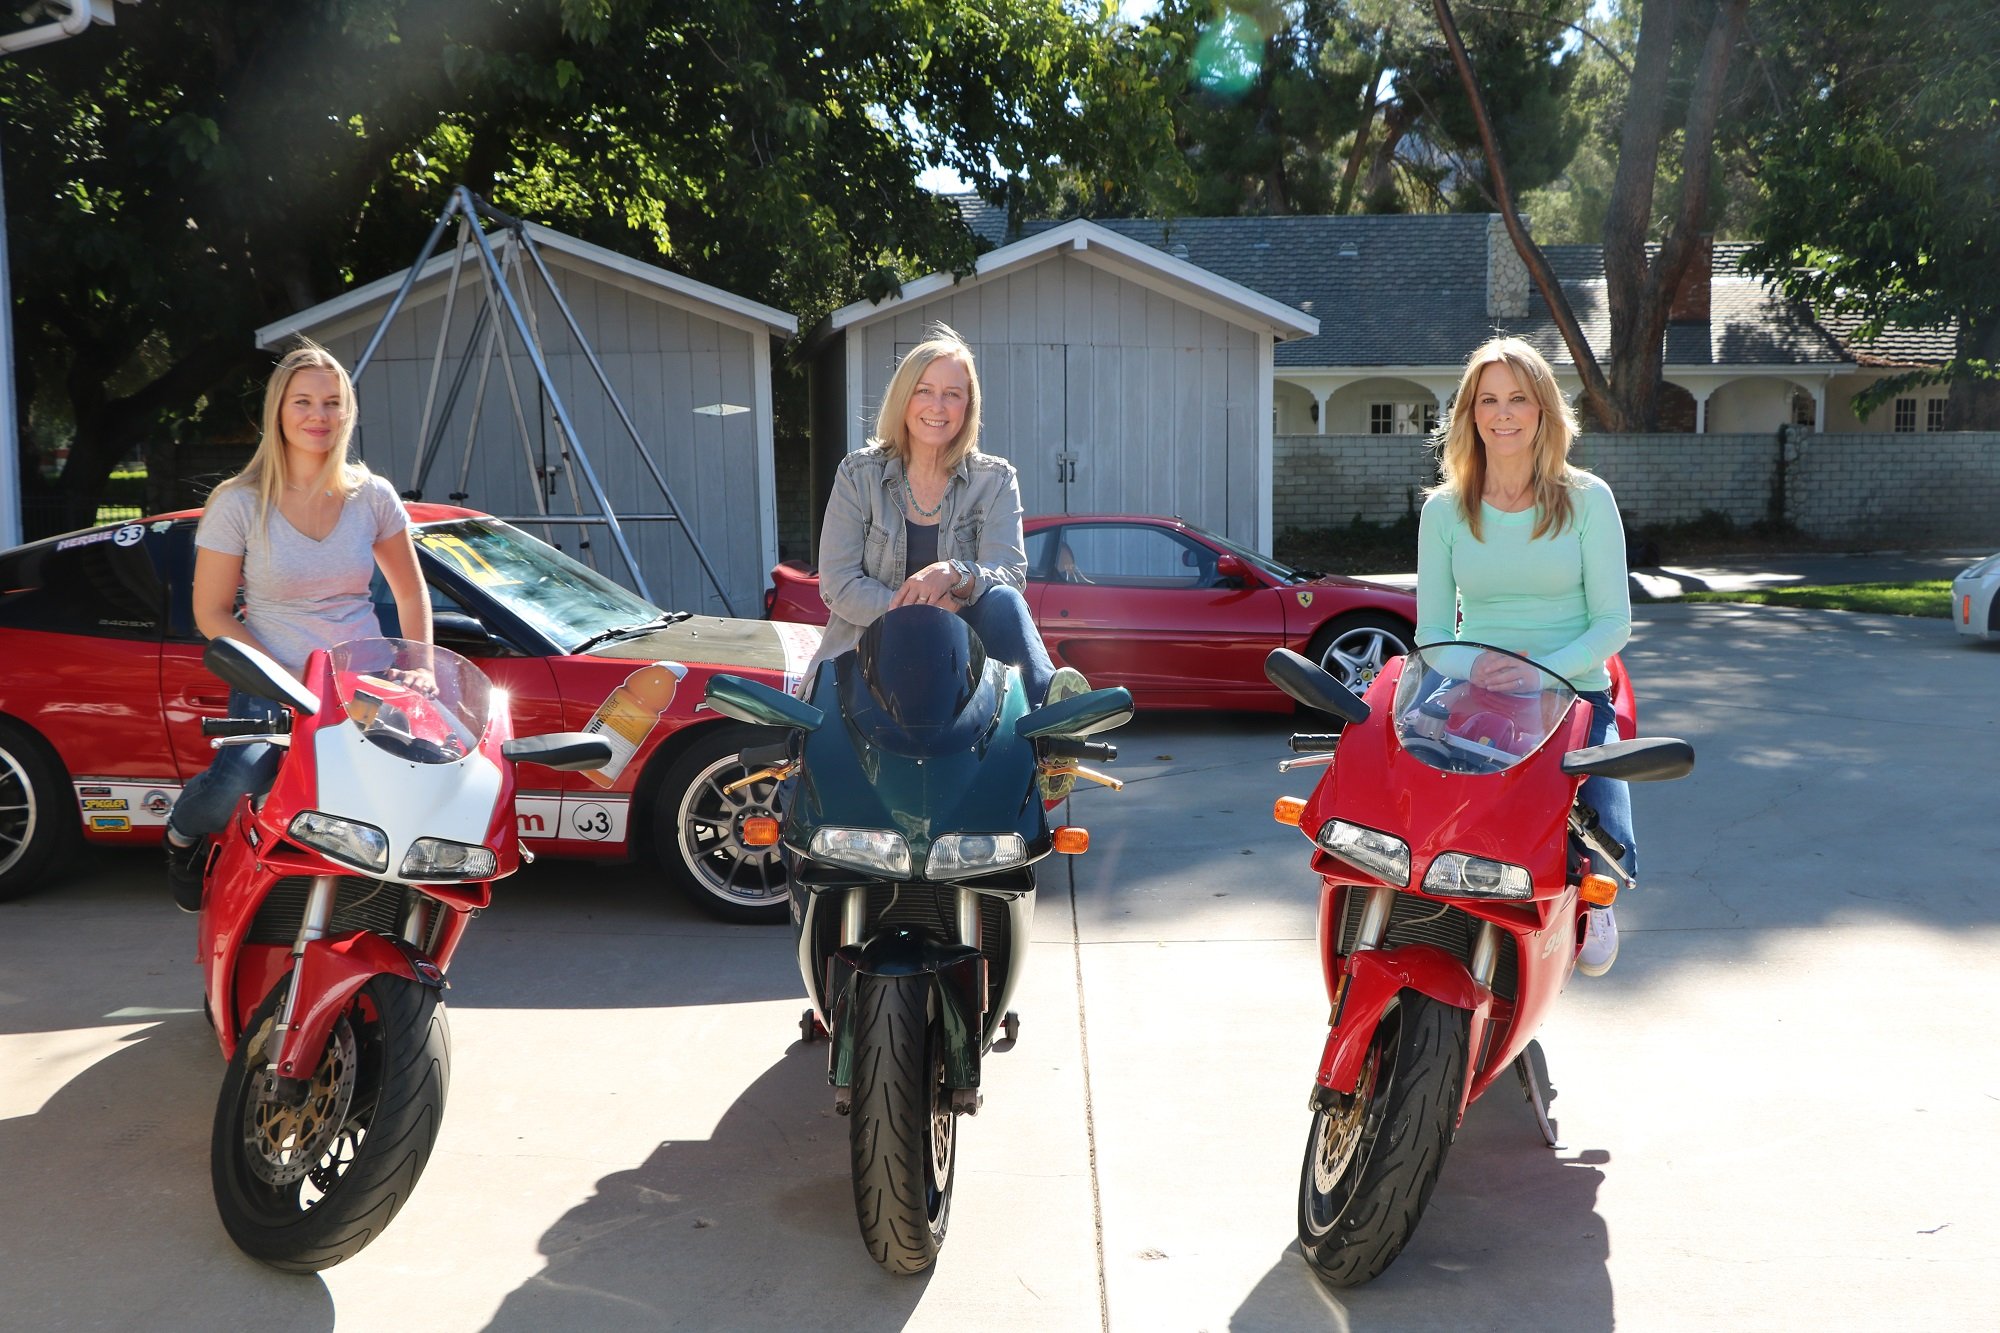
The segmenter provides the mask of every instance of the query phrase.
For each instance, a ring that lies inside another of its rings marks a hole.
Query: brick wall
[[[1792,434],[1785,447],[1783,474],[1785,515],[1803,534],[1820,539],[1863,544],[2000,544],[2000,432],[1903,434]],[[1636,526],[1681,522],[1719,511],[1741,527],[1769,518],[1781,468],[1777,435],[1661,435],[1584,435],[1573,457],[1611,485],[1629,522]],[[1276,437],[1273,512],[1275,529],[1342,527],[1355,519],[1382,524],[1396,520],[1433,480],[1432,456],[1422,436],[1301,435]]]

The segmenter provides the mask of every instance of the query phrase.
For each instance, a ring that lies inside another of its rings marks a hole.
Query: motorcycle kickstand
[[[1541,1135],[1547,1148],[1561,1152],[1566,1146],[1560,1142],[1548,1115],[1547,1104],[1541,1086],[1530,1061],[1530,1052],[1526,1050],[1514,1061],[1514,1069],[1522,1085],[1526,1099],[1534,1112]]]

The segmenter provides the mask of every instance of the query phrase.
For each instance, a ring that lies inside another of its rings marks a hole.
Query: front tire
[[[212,1142],[212,1180],[219,1214],[232,1240],[250,1256],[284,1272],[316,1272],[351,1258],[382,1232],[406,1201],[428,1162],[440,1124],[451,1071],[444,1007],[437,992],[405,978],[379,975],[366,982],[335,1026],[302,1103],[296,1107],[264,1090],[268,1044],[291,977],[284,977],[257,1013],[231,1059],[218,1103]]]
[[[41,886],[79,839],[76,804],[60,764],[35,734],[8,719],[0,718],[0,901],[15,899]]]
[[[854,1200],[863,1239],[874,1261],[893,1274],[921,1273],[935,1261],[947,1229],[955,1162],[955,1121],[943,1080],[943,1035],[933,1016],[935,988],[930,977],[861,977],[857,980],[850,1144]]]
[[[766,741],[764,734],[743,726],[707,725],[666,771],[655,800],[652,830],[654,853],[671,882],[703,911],[722,920],[750,924],[777,924],[789,920],[789,876],[777,846],[755,847],[742,842],[743,821],[754,816],[778,817],[775,780],[766,779],[726,795],[722,788],[750,774],[739,758],[740,750]]]
[[[1332,1287],[1352,1287],[1378,1277],[1408,1244],[1434,1187],[1453,1136],[1467,1065],[1468,1018],[1464,1011],[1406,990],[1381,1018],[1354,1095],[1335,1095],[1335,1105],[1315,1111],[1301,1172],[1298,1223],[1300,1248],[1317,1275]]]
[[[1362,696],[1390,658],[1407,654],[1415,638],[1412,626],[1390,615],[1365,612],[1343,616],[1329,623],[1313,636],[1306,655],[1357,696]]]

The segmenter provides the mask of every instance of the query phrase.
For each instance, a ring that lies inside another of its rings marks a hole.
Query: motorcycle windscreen
[[[936,606],[907,606],[891,610],[865,629],[855,650],[837,659],[838,695],[843,716],[867,741],[890,753],[914,759],[972,750],[998,714],[1000,671],[988,672],[984,645],[959,616]]]
[[[388,638],[354,640],[329,650],[336,692],[349,721],[370,743],[401,759],[424,764],[454,763],[477,748],[489,725],[492,683],[473,663],[449,650],[429,644]]]
[[[1527,658],[1500,648],[1469,642],[1427,644],[1412,650],[1398,681],[1391,709],[1395,734],[1403,750],[1429,767],[1448,773],[1488,774],[1506,771],[1532,756],[1555,732],[1577,695],[1569,683]],[[1504,680],[1500,687],[1479,682]]]

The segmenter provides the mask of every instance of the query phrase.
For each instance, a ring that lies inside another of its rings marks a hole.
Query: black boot
[[[176,905],[184,912],[195,913],[200,910],[203,892],[203,876],[211,840],[207,835],[202,835],[186,846],[177,846],[170,836],[164,843],[168,881]]]

